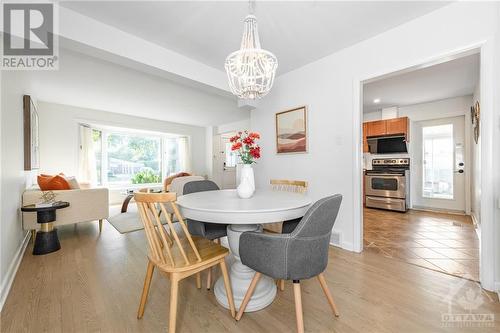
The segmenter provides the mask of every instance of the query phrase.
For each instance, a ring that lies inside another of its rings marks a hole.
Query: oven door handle
[[[374,178],[395,179],[393,178],[395,178],[402,181],[405,177],[404,175],[365,175],[365,177]]]
[[[369,196],[367,198],[370,200],[377,201],[381,201],[386,202],[392,198],[381,198]]]

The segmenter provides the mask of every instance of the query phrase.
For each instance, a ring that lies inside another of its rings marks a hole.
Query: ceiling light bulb
[[[377,98],[373,100],[373,103],[377,104],[381,102],[380,98]]]

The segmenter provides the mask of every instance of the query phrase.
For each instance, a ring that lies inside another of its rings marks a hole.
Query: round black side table
[[[37,221],[40,225],[40,229],[36,235],[33,251],[33,255],[41,255],[51,253],[57,251],[61,248],[57,233],[57,229],[53,227],[53,221],[56,221],[56,210],[69,207],[70,203],[61,201],[55,203],[49,207],[37,207],[33,204],[24,206],[20,209],[24,212],[37,212]]]

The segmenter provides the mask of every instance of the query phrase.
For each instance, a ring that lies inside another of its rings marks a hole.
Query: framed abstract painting
[[[305,105],[297,108],[277,113],[276,116],[276,139],[277,153],[279,154],[294,153],[307,153],[307,111]]]

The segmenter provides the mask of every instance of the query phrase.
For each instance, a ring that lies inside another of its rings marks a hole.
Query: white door
[[[229,140],[229,136],[221,136],[221,146],[223,149],[223,162],[222,185],[222,189],[236,189],[236,167],[237,157],[236,153],[231,150],[232,143]]]
[[[467,166],[465,158],[464,116],[416,122],[410,144],[411,148],[412,164],[414,179],[411,183],[413,196],[412,202],[413,208],[430,208],[461,212],[465,212],[465,170]]]

